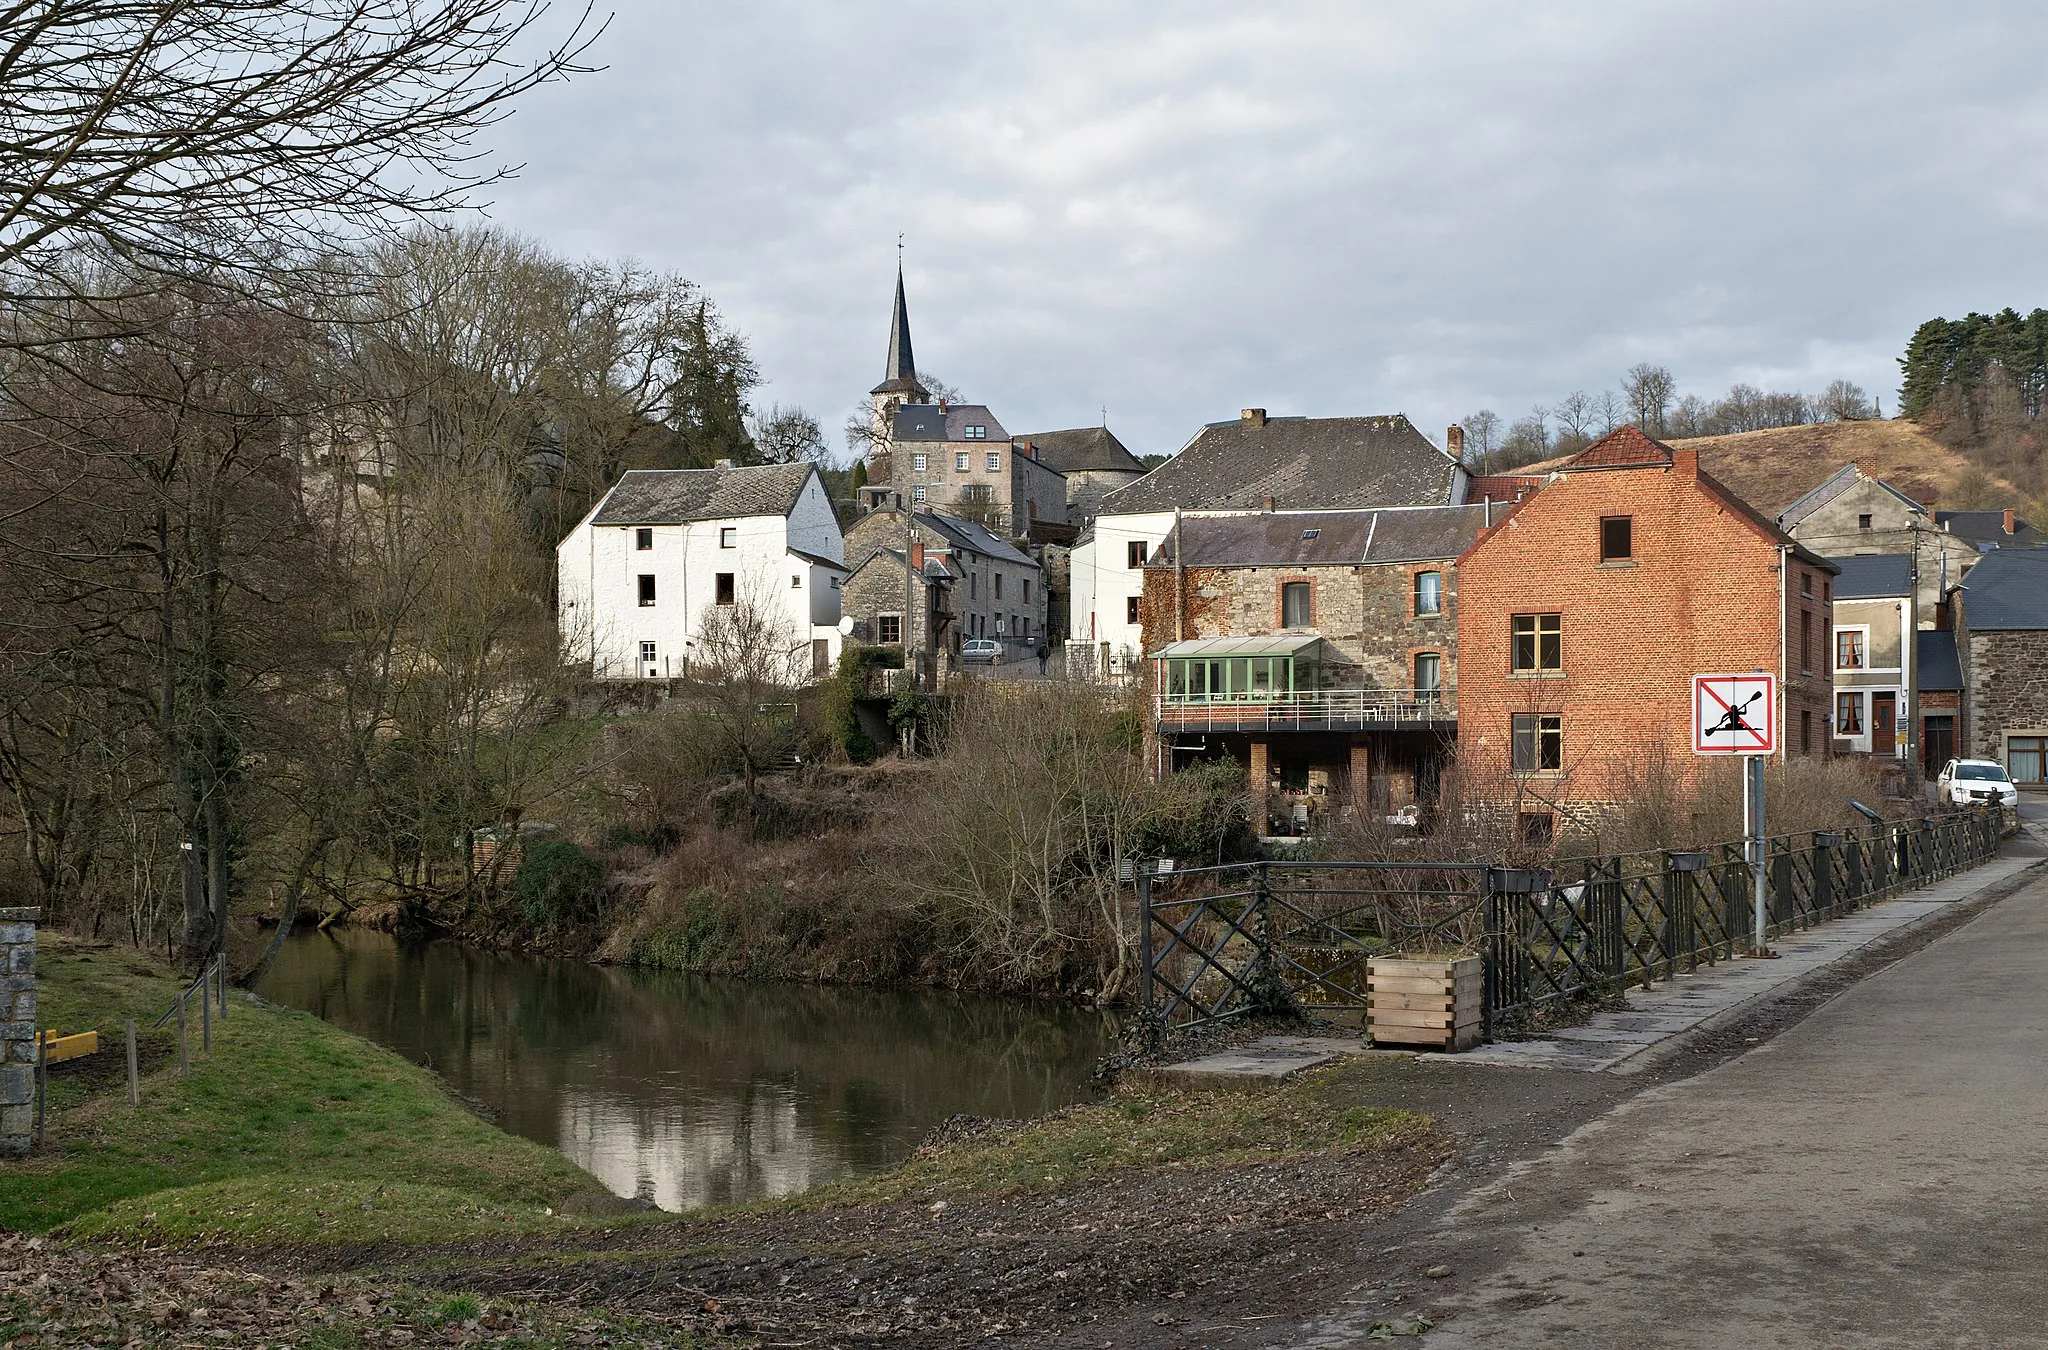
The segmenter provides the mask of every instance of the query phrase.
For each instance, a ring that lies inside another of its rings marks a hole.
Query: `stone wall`
[[[1971,632],[1961,646],[1967,659],[1968,710],[1964,756],[2006,762],[2005,738],[2009,733],[2042,734],[2048,731],[2048,630],[1996,630]]]
[[[0,908],[0,1156],[19,1157],[29,1152],[33,1125],[37,1017],[35,971],[35,933],[41,910],[33,908]]]

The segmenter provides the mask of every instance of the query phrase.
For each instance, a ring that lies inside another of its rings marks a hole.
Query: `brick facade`
[[[1829,563],[1803,550],[1792,552],[1781,612],[1780,558],[1793,542],[1699,471],[1696,451],[1671,450],[1628,428],[1602,441],[1488,531],[1459,562],[1459,759],[1482,775],[1509,772],[1512,717],[1517,714],[1554,714],[1562,718],[1562,767],[1526,779],[1535,796],[1565,808],[1611,804],[1624,796],[1631,767],[1659,749],[1684,772],[1691,773],[1690,690],[1694,673],[1764,669],[1779,673],[1781,693],[1780,747],[1798,756],[1805,726],[1807,754],[1824,754],[1832,685],[1824,652],[1803,670],[1796,651],[1803,612],[1813,633],[1830,632]],[[1561,616],[1561,670],[1527,675],[1512,669],[1511,638],[1514,616],[1551,614]],[[1631,518],[1631,557],[1604,563],[1601,557],[1602,520]]]

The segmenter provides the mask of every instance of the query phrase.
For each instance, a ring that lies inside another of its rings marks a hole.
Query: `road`
[[[1410,1307],[1438,1323],[1421,1338],[1426,1346],[1763,1347],[1874,1345],[2009,1346],[2048,1341],[2048,987],[2048,880],[2035,880],[1968,923],[1844,991],[1782,1034],[1705,1073],[1648,1090],[1599,1115],[1551,1149],[1475,1190],[1410,1238],[1401,1264],[1437,1268],[1440,1277],[1408,1284]],[[1409,1329],[1361,1289],[1357,1309],[1297,1328],[1293,1345],[1355,1346],[1376,1320]]]

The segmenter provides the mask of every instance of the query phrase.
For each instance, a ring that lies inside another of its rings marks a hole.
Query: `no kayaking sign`
[[[1693,750],[1699,755],[1769,756],[1776,750],[1776,701],[1775,676],[1765,671],[1739,674],[1697,674],[1693,680]]]

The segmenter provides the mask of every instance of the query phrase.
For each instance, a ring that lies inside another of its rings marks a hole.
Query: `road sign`
[[[1693,680],[1693,747],[1696,754],[1707,755],[1762,756],[1776,752],[1776,699],[1775,676],[1764,671],[1739,674],[1698,674]]]

